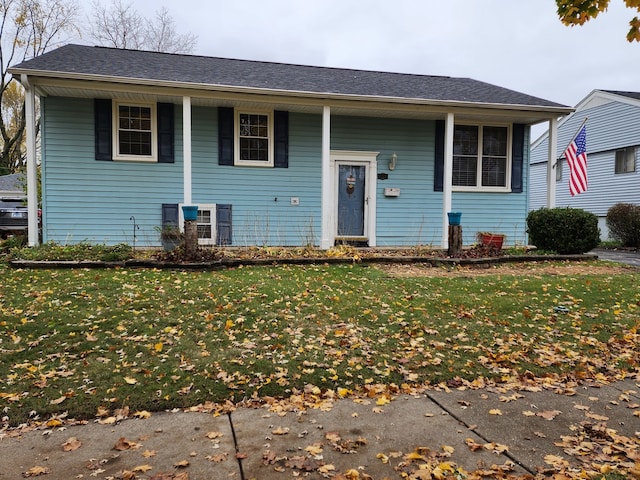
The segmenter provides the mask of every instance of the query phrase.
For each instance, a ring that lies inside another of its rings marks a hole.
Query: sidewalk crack
[[[232,412],[227,413],[233,440],[234,444],[235,453],[235,457],[238,463],[240,475],[241,480],[246,480],[244,475],[241,456],[239,455],[240,453],[239,447],[235,430],[232,418]]]
[[[480,438],[487,443],[491,443],[493,440],[486,437],[480,432],[479,432],[474,429],[470,429],[470,425],[466,423],[463,419],[459,417],[451,410],[441,403],[427,392],[426,395],[429,399],[450,416],[463,425],[472,432]],[[502,453],[507,457],[507,458],[530,474],[535,476],[538,473],[532,470],[522,463],[508,451]]]

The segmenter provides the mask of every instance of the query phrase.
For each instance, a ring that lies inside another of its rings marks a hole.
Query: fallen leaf
[[[145,410],[146,411],[138,411],[133,414],[133,416],[134,416],[141,419],[146,419],[151,417],[152,415],[151,413]]]
[[[489,414],[492,415],[496,415],[501,416],[502,414],[501,410],[499,409],[491,409],[490,411],[489,409]]]
[[[561,411],[555,410],[551,410],[549,411],[545,411],[537,413],[536,412],[536,416],[538,416],[547,420],[552,420],[562,413]]]
[[[145,464],[145,465],[136,466],[133,470],[135,472],[140,472],[145,473],[153,468],[149,465]]]
[[[596,414],[591,412],[586,412],[585,415],[586,417],[599,421],[605,421],[609,420],[609,417],[608,417],[601,415]]]
[[[62,396],[54,400],[51,400],[50,403],[52,405],[58,405],[65,401],[67,398],[66,396]]]
[[[187,460],[182,460],[173,464],[173,467],[176,468],[185,468],[189,466],[190,464],[191,463]]]
[[[130,385],[133,385],[137,383],[137,380],[135,378],[129,377],[124,377],[125,382]]]
[[[140,447],[140,444],[137,443],[126,439],[125,437],[120,437],[116,444],[115,444],[113,448],[114,450],[123,451],[131,449],[135,449]]]
[[[142,454],[143,457],[148,458],[152,457],[156,455],[156,451],[154,450],[145,450]]]
[[[49,474],[51,471],[48,467],[36,466],[31,468],[25,472],[23,474],[24,477],[32,477]]]
[[[221,453],[219,454],[206,456],[205,459],[210,461],[214,463],[220,463],[224,461],[228,458],[228,453]]]
[[[71,437],[62,445],[63,451],[68,452],[77,450],[82,445],[80,441],[75,437]]]
[[[288,434],[290,429],[287,427],[277,427],[276,429],[272,430],[272,434],[277,435],[284,435]]]

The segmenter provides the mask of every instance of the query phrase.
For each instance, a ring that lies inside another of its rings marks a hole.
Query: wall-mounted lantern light
[[[391,156],[388,166],[389,170],[393,171],[395,169],[397,161],[397,154],[394,152]]]

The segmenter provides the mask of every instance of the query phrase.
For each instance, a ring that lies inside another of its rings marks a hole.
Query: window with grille
[[[505,126],[456,125],[454,129],[453,152],[453,168],[452,185],[465,190],[498,189],[504,189],[509,187],[510,162],[509,149],[509,128]]]

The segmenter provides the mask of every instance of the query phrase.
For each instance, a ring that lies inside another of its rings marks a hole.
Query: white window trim
[[[374,151],[353,151],[331,150],[329,167],[331,179],[330,190],[332,192],[327,207],[327,211],[331,212],[331,227],[330,236],[332,245],[337,238],[338,206],[338,173],[340,164],[351,165],[361,165],[366,167],[364,219],[364,237],[367,238],[369,246],[373,247],[377,246],[377,239],[376,235],[377,221],[376,215],[377,209],[377,200],[376,196],[377,186],[377,158],[380,152]],[[355,238],[359,239],[362,237],[340,237],[343,239]]]
[[[257,110],[234,108],[234,166],[245,166],[254,167],[273,168],[275,155],[274,146],[274,114],[273,110]],[[240,114],[253,115],[263,115],[268,117],[268,161],[242,160],[240,158]]]
[[[457,126],[475,126],[482,129],[485,127],[507,127],[507,137],[506,176],[506,184],[504,187],[484,186],[481,185],[482,177],[482,170],[481,166],[482,158],[482,145],[480,142],[477,160],[479,162],[476,175],[477,186],[460,186],[452,185],[452,191],[459,192],[483,192],[506,193],[511,193],[512,150],[512,133],[513,129],[511,124],[490,123],[486,124],[482,123],[477,123],[461,122],[455,124],[454,128]],[[483,137],[480,134],[479,138],[481,142]]]
[[[146,103],[123,101],[112,101],[112,141],[113,161],[157,162],[157,115],[155,103]],[[150,108],[151,112],[151,155],[120,155],[119,150],[119,106],[133,106]]]
[[[216,212],[216,204],[206,204],[196,203],[192,204],[197,206],[199,211],[209,210],[211,213],[211,220],[212,236],[210,239],[198,238],[198,245],[216,245],[217,237]],[[184,219],[182,207],[184,204],[180,203],[178,208],[179,212],[179,227],[182,232],[184,232]]]

